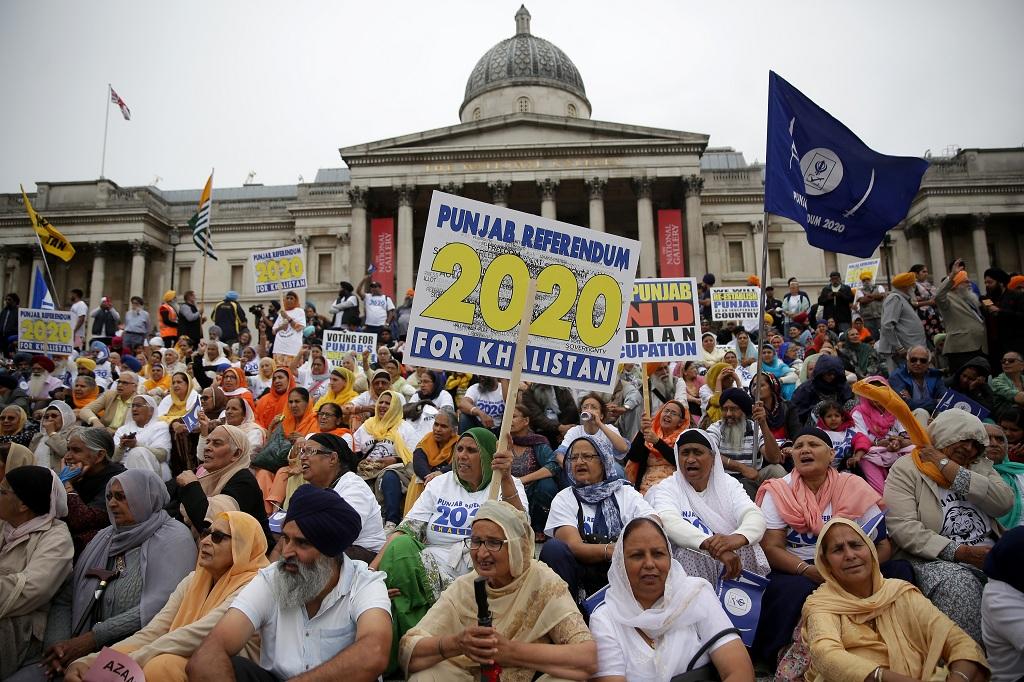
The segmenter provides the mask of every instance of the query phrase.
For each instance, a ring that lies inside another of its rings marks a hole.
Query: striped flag
[[[210,228],[211,197],[212,191],[212,173],[211,173],[201,195],[197,212],[188,222],[192,230],[193,241],[198,249],[207,256],[217,261],[212,239]]]
[[[110,91],[111,102],[118,105],[125,120],[130,120],[131,114],[130,110],[122,98],[113,90],[112,86],[108,86]]]

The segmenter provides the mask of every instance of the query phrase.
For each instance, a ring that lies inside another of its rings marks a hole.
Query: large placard
[[[304,247],[300,244],[251,252],[251,258],[254,280],[254,290],[257,295],[276,294],[295,289],[306,289],[307,283]]]
[[[859,288],[861,284],[861,274],[866,271],[871,275],[872,281],[874,281],[880,266],[880,261],[879,257],[852,262],[847,265],[845,277],[845,283],[852,288]]]
[[[761,291],[759,287],[749,286],[738,286],[734,287],[715,287],[710,290],[712,315],[712,321],[743,320],[756,320],[760,318],[761,302]]]
[[[73,317],[71,311],[62,311],[20,308],[18,312],[18,350],[23,352],[59,355],[70,355],[73,351]]]
[[[692,278],[665,278],[661,279],[637,279],[634,284],[621,358],[628,362],[666,362],[698,359],[700,329],[696,279]]]
[[[587,390],[607,390],[613,383],[624,337],[626,317],[640,251],[640,242],[435,191],[428,214],[405,355],[408,364],[510,378],[517,330],[523,314],[531,278],[537,281],[537,293],[522,371],[523,379]]]
[[[324,356],[332,365],[340,365],[347,353],[354,352],[360,355],[365,351],[369,351],[375,357],[376,334],[333,330],[325,330],[323,334],[323,343],[322,348]]]

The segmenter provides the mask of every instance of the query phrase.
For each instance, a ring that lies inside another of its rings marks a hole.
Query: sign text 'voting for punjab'
[[[696,279],[692,278],[670,278],[666,279],[637,279],[634,284],[621,359],[628,362],[666,362],[698,359],[699,322]]]
[[[408,363],[507,378],[511,375],[516,336],[524,311],[531,279],[536,279],[537,293],[522,372],[524,379],[585,390],[609,388],[615,379],[615,366],[620,355],[629,305],[627,293],[632,291],[641,246],[638,241],[435,191],[428,214],[406,349]]]

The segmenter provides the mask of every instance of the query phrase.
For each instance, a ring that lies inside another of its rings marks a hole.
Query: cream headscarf
[[[219,427],[226,431],[233,447],[240,451],[239,457],[233,462],[223,468],[213,472],[208,472],[199,478],[199,482],[208,499],[209,506],[207,511],[206,520],[211,521],[220,513],[240,510],[236,499],[228,495],[222,494],[223,489],[233,476],[240,471],[249,467],[251,462],[250,457],[251,446],[245,432],[240,428],[229,425],[223,425]],[[181,512],[185,518],[184,506]]]

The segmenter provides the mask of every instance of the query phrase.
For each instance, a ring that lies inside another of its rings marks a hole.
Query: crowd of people
[[[192,293],[166,292],[154,311],[135,295],[123,316],[106,297],[90,313],[80,290],[72,291],[75,353],[67,357],[17,353],[17,295],[8,293],[0,323],[6,369],[0,373],[0,680],[82,679],[105,646],[133,658],[149,680],[411,679],[468,681],[497,666],[503,680],[754,680],[755,669],[781,680],[1016,680],[1024,676],[1024,588],[1019,569],[1024,549],[1024,277],[990,268],[978,288],[959,259],[940,277],[917,265],[882,286],[867,272],[853,289],[836,272],[816,296],[791,278],[781,299],[767,286],[764,322],[710,322],[711,273],[698,285],[702,336],[698,358],[673,363],[622,364],[607,393],[523,382],[507,416],[508,381],[404,363],[404,346],[414,290],[397,306],[369,276],[355,287],[345,282],[325,315],[290,291],[278,302],[244,309],[234,291],[207,312]],[[722,582],[763,578],[759,618],[749,647],[715,591]],[[376,349],[327,358],[321,343],[328,328],[376,333]],[[492,622],[478,625],[479,590],[486,594]]]

